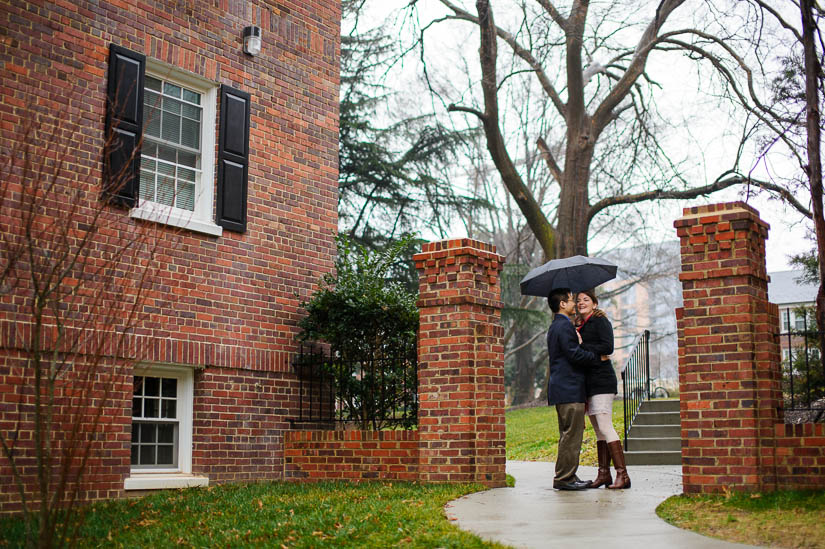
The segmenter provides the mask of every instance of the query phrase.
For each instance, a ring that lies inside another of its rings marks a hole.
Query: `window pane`
[[[142,395],[144,379],[142,376],[135,376],[133,384],[134,386],[133,393],[136,395]]]
[[[180,127],[181,117],[178,115],[168,113],[164,113],[161,130],[161,138],[174,143],[180,143]]]
[[[132,425],[131,440],[132,443],[136,443],[139,442],[140,430],[140,424],[138,423],[133,423]]]
[[[180,183],[178,187],[178,194],[176,198],[176,207],[182,209],[189,211],[194,211],[195,191],[195,184]]]
[[[159,417],[158,399],[154,398],[144,398],[144,412],[142,417],[150,418],[154,418]]]
[[[157,465],[173,465],[173,446],[169,445],[160,445],[157,449]]]
[[[145,78],[145,87],[148,89],[160,92],[161,90],[161,81],[158,79],[147,75]]]
[[[170,96],[180,98],[181,96],[181,88],[175,85],[168,82],[164,82],[164,93]]]
[[[162,101],[162,107],[165,112],[173,114],[181,115],[182,104],[180,101],[166,97],[164,97]]]
[[[183,89],[183,99],[189,102],[194,103],[200,105],[200,94],[187,89]]]
[[[159,110],[155,108],[146,106],[144,109],[144,128],[146,135],[153,137],[160,137],[161,118],[161,114]]]
[[[156,377],[146,377],[144,380],[144,395],[149,396],[160,396],[160,378]]]
[[[158,158],[175,164],[177,157],[177,153],[176,149],[167,146],[159,145],[158,148]],[[167,172],[170,173],[174,172]],[[167,167],[168,170],[168,164]]]
[[[195,149],[199,149],[200,127],[200,122],[190,120],[183,118],[182,123],[180,141],[182,145]]]
[[[158,443],[174,443],[175,439],[175,430],[176,426],[173,424],[165,424],[159,425],[158,436]]]
[[[197,155],[195,154],[183,152],[182,151],[178,153],[178,161],[180,165],[197,168]]]
[[[162,397],[173,398],[177,397],[177,378],[164,378],[162,381]]]
[[[142,399],[137,397],[133,398],[132,417],[141,417],[142,405]]]
[[[164,177],[158,181],[157,187],[156,200],[158,203],[169,206],[172,206],[175,192],[175,184],[173,178]]]
[[[164,399],[161,403],[162,411],[161,417],[166,418],[176,418],[176,401]]]
[[[140,446],[140,464],[147,465],[151,465],[155,464],[155,446],[150,445],[148,446]]]
[[[196,171],[184,168],[178,168],[177,175],[179,180],[191,182],[195,182]]]
[[[156,442],[157,425],[151,424],[144,424],[146,423],[140,425],[141,429],[140,430],[141,433],[140,440],[141,443],[152,443]]]
[[[139,446],[137,445],[132,445],[131,450],[131,465],[139,465],[138,458]]]
[[[182,112],[183,116],[187,118],[196,121],[200,121],[201,108],[192,105],[184,104],[182,106]]]
[[[140,172],[139,194],[140,194],[140,199],[154,201],[155,185],[155,177],[153,173],[142,170]]]

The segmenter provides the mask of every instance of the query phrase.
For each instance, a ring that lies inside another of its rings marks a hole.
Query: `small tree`
[[[4,411],[0,434],[0,466],[12,477],[22,511],[28,546],[48,547],[69,544],[82,518],[75,504],[84,499],[89,471],[106,455],[105,443],[114,437],[128,444],[128,434],[116,419],[128,415],[126,408],[131,399],[131,367],[142,354],[131,337],[134,328],[147,317],[148,306],[162,307],[162,292],[151,292],[159,265],[158,249],[169,244],[171,232],[162,233],[149,224],[135,224],[124,210],[107,205],[97,162],[100,141],[83,131],[90,121],[30,106],[13,109],[21,123],[0,137],[0,305],[9,336],[2,344],[0,373],[8,387],[0,396]],[[131,175],[124,172],[111,175],[109,190],[117,190]],[[111,136],[103,145],[103,151],[120,146]]]
[[[412,237],[407,235],[383,252],[372,251],[339,235],[338,244],[337,275],[324,275],[320,288],[304,306],[308,313],[301,321],[302,339],[327,342],[332,349],[333,363],[327,366],[334,379],[345,417],[359,422],[363,428],[380,429],[399,407],[415,412],[416,370],[410,362],[414,359],[418,325],[417,294],[409,291],[393,274],[403,253],[409,247]],[[406,415],[405,427],[413,426],[415,413]]]

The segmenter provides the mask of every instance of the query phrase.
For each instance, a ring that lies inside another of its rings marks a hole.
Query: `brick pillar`
[[[683,479],[684,493],[719,492],[725,488],[749,491],[775,489],[775,442],[774,425],[779,421],[781,404],[777,306],[768,302],[765,245],[769,226],[760,219],[757,211],[741,202],[685,208],[682,217],[674,222],[681,244],[682,280],[684,307],[677,310]]]
[[[442,241],[424,244],[422,252],[413,256],[419,275],[419,297],[420,321],[418,345],[419,369],[419,477],[422,482],[480,482],[492,487],[505,485],[505,432],[503,358],[499,274],[504,258],[496,254],[494,246],[469,239]]]

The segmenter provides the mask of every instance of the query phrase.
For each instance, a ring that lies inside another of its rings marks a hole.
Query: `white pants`
[[[614,394],[598,394],[588,398],[587,402],[588,414],[596,435],[597,440],[603,440],[609,443],[620,439],[612,423],[612,406],[614,398]]]

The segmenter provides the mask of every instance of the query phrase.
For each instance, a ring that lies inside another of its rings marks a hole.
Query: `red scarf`
[[[576,330],[578,331],[582,330],[581,329],[593,315],[593,312],[591,312],[582,322],[580,325],[576,326]]]

